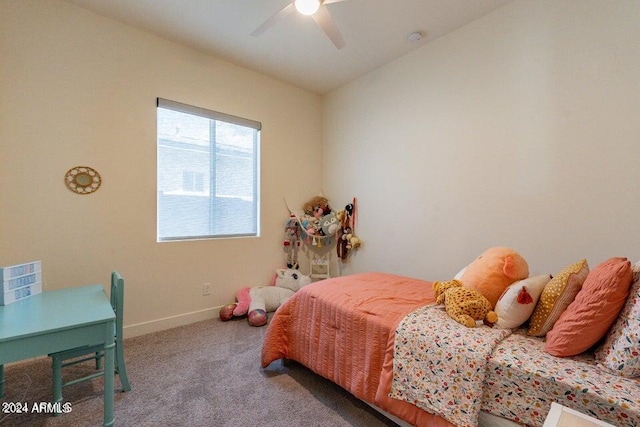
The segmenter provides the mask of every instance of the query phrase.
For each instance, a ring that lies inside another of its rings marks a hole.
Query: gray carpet
[[[244,318],[223,323],[216,319],[126,340],[124,346],[127,371],[132,388],[130,392],[122,393],[116,376],[115,416],[117,426],[353,426],[371,427],[396,425],[344,390],[296,363],[277,361],[264,370],[260,368],[260,349],[266,327],[250,327]],[[101,426],[103,413],[102,378],[67,387],[63,391],[64,401],[72,404],[72,412],[56,417],[39,413],[11,414],[0,413],[0,426]],[[30,409],[34,402],[47,402],[52,400],[50,362],[47,357],[5,367],[5,394],[0,402],[26,402]],[[89,362],[65,369],[65,379],[90,371],[93,365]]]

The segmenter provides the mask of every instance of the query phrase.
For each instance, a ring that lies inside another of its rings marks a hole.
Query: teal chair
[[[102,360],[104,356],[104,343],[94,345],[81,347],[50,354],[52,361],[53,389],[53,394],[54,402],[62,402],[62,388],[68,386],[104,375],[104,369],[102,369]],[[110,301],[116,315],[115,330],[115,371],[119,376],[122,387],[122,391],[126,392],[131,389],[126,372],[123,353],[123,313],[124,291],[124,281],[121,275],[116,272],[112,272],[111,279],[111,288]],[[89,375],[63,383],[62,380],[62,368],[84,362],[95,359],[96,370],[100,371]]]

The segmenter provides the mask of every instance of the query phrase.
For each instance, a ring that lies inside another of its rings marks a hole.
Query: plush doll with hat
[[[220,319],[224,321],[230,320],[235,317],[240,317],[248,314],[248,323],[253,326],[264,326],[267,322],[267,312],[273,312],[283,303],[302,287],[311,283],[311,278],[302,274],[298,271],[293,269],[277,269],[276,274],[275,281],[273,286],[246,287],[239,290],[236,295],[237,303],[228,304],[221,309],[220,314]]]
[[[475,290],[462,287],[462,282],[455,280],[433,283],[433,288],[436,294],[436,304],[445,304],[445,309],[448,315],[459,323],[468,327],[476,327],[476,321],[482,321],[490,327],[499,320],[490,303],[482,294]]]
[[[488,249],[468,265],[459,279],[464,287],[474,289],[478,291],[488,299],[493,309],[502,294],[510,285],[519,280],[527,278],[529,274],[528,264],[520,254],[511,248],[503,247],[493,247]]]

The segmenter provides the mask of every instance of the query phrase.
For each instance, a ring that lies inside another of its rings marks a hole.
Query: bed
[[[549,378],[559,396],[541,396],[536,403],[530,400],[538,395],[532,394],[521,384],[510,384],[508,380],[537,381],[539,367],[532,358],[521,357],[517,362],[512,359],[513,351],[528,352],[527,345],[539,350],[541,342],[510,332],[492,340],[490,353],[497,356],[486,357],[487,366],[476,369],[488,375],[481,378],[483,390],[480,395],[470,396],[480,411],[466,421],[460,421],[446,413],[430,410],[411,396],[399,398],[404,392],[398,390],[398,358],[397,336],[412,317],[426,313],[432,322],[444,322],[443,312],[433,309],[435,297],[431,282],[387,273],[362,273],[315,282],[299,291],[279,308],[270,321],[262,347],[261,364],[266,370],[273,361],[280,359],[294,360],[333,382],[380,411],[416,426],[482,425],[488,418],[490,425],[542,425],[552,400],[571,405],[576,396],[590,399],[588,407],[597,406],[595,415],[617,425],[640,426],[640,388],[637,381],[622,379],[613,375],[595,377],[604,385],[592,394],[586,393],[584,382],[569,377],[564,382]],[[504,387],[512,387],[508,394],[521,395],[522,399],[502,400]],[[577,368],[576,362],[568,360],[568,373]],[[410,382],[405,382],[405,391],[415,389]],[[425,326],[404,328],[414,332]],[[420,371],[422,385],[428,376]],[[527,372],[527,363],[534,367]],[[455,401],[454,408],[463,407]],[[462,328],[489,330],[489,328]],[[555,366],[558,371],[566,368]]]
[[[408,403],[391,399],[387,397],[391,385],[394,331],[401,319],[417,308],[434,302],[435,298],[431,282],[386,273],[366,273],[330,279],[307,286],[282,305],[269,323],[262,350],[262,366],[266,367],[273,361],[279,359],[295,360],[320,375],[336,383],[360,399],[413,425],[454,426],[442,418],[426,412]]]

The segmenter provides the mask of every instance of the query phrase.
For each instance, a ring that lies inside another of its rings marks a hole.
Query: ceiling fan
[[[306,15],[310,15],[322,29],[337,48],[340,49],[345,46],[345,42],[339,29],[335,24],[327,7],[328,4],[341,2],[347,0],[294,0],[268,19],[250,34],[256,37],[260,35],[269,28],[282,19],[288,16],[296,10],[300,13]]]

